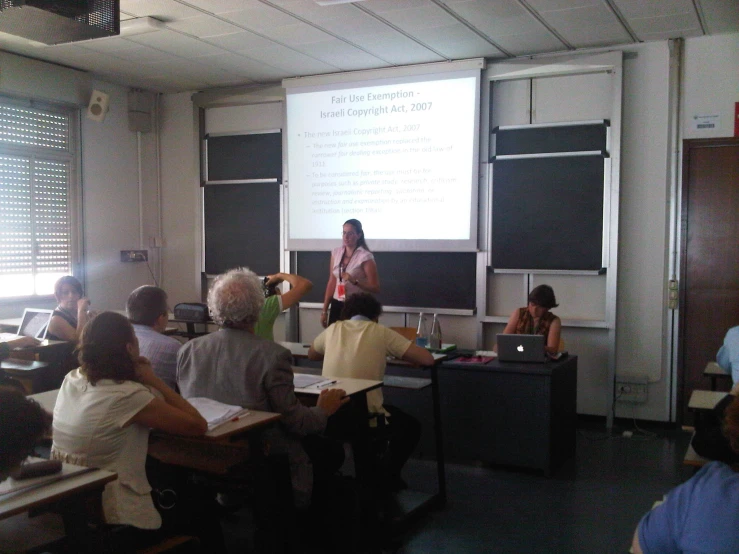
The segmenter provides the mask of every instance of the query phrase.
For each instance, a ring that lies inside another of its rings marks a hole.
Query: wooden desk
[[[336,379],[336,383],[326,387],[317,388],[315,385],[303,388],[295,388],[295,393],[313,396],[319,396],[322,391],[333,388],[337,388],[342,389],[346,392],[346,396],[353,397],[359,395],[366,395],[366,392],[383,387],[383,381],[349,378],[341,377]],[[293,365],[293,370],[294,374],[299,375],[302,368]]]
[[[719,391],[715,391],[693,390],[688,404],[688,408],[695,411],[710,411],[726,396],[727,392]]]
[[[9,318],[0,320],[0,332],[16,333],[22,321],[22,317],[18,317],[16,318]]]
[[[91,537],[87,522],[102,522],[102,512],[101,495],[106,484],[116,479],[118,474],[110,471],[86,468],[69,464],[63,464],[62,474],[33,480],[16,482],[9,480],[0,485],[0,520],[28,512],[36,513],[52,510],[61,514],[63,519],[65,532],[70,542],[71,551],[77,552],[98,550],[100,537]],[[12,493],[13,488],[26,486],[34,481],[41,484]],[[77,471],[81,473],[68,475]]]
[[[452,361],[444,361],[434,369],[438,374],[437,382],[443,395],[440,419],[444,422],[443,445],[446,451],[454,453],[455,459],[467,462],[480,461],[490,463],[539,469],[549,474],[564,461],[574,457],[576,433],[577,356],[569,356],[561,360],[542,363],[520,364],[493,360],[485,364],[469,364]],[[419,418],[429,409],[417,395],[400,394],[388,389],[385,394],[386,401]],[[424,434],[419,447],[424,451],[434,451],[434,437]],[[413,372],[401,367],[389,366],[390,375],[413,376]]]
[[[250,452],[248,441],[237,439],[279,420],[281,414],[251,410],[248,415],[240,417],[238,421],[228,422],[209,431],[202,437],[181,437],[157,431],[150,433],[149,454],[162,462],[210,473],[221,474],[227,473],[231,467],[248,459]],[[48,412],[53,413],[59,389],[30,396],[35,400]]]
[[[711,381],[711,390],[715,391],[717,387],[717,382],[719,379],[724,380],[729,380],[730,382],[732,376],[728,373],[715,362],[708,362],[704,370],[703,375],[709,377]]]

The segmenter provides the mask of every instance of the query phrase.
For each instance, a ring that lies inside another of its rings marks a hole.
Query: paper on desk
[[[296,374],[294,376],[294,387],[298,389],[315,386],[316,388],[320,388],[325,385],[336,383],[336,380],[326,379],[325,377],[308,374]]]
[[[216,427],[235,418],[248,414],[248,410],[246,410],[240,406],[230,405],[211,399],[203,397],[194,397],[187,400],[201,415],[208,422],[208,429],[212,430]]]

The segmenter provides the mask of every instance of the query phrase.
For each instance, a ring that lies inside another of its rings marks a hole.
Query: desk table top
[[[688,405],[688,409],[699,410],[712,410],[716,405],[719,402],[726,396],[727,392],[723,391],[715,391],[693,390]]]
[[[202,437],[196,438],[188,437],[188,439],[193,440],[221,441],[230,437],[262,426],[267,425],[280,419],[281,415],[277,413],[249,410],[248,414],[241,416],[235,421],[229,421],[209,431]],[[51,413],[53,413],[54,408],[59,391],[59,389],[48,391],[29,396],[38,402],[42,408]],[[166,433],[157,432],[158,435],[166,435]]]
[[[303,388],[295,388],[296,394],[302,394],[318,396],[322,390],[333,388],[339,388],[344,390],[347,396],[351,396],[379,388],[383,386],[383,381],[350,378],[344,377],[331,378],[327,377],[326,379],[335,380],[336,382],[327,387],[317,387],[314,385]],[[305,368],[293,367],[294,374],[300,375],[300,370]]]
[[[31,509],[86,492],[97,487],[101,488],[107,483],[116,479],[117,473],[105,470],[86,468],[69,464],[63,464],[62,472],[56,475],[20,481],[14,481],[10,479],[0,485],[0,519],[4,519]]]
[[[292,342],[284,341],[280,341],[279,344],[286,348],[290,351],[294,358],[307,358],[310,344]],[[410,363],[396,358],[388,357],[386,362],[391,365],[406,366],[413,366]],[[440,363],[447,358],[447,354],[443,353],[432,353],[432,355],[436,364]]]

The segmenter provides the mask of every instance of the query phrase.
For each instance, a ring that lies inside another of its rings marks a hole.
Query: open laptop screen
[[[45,339],[53,311],[48,310],[25,308],[22,320],[18,330],[18,335],[33,337],[40,340]]]

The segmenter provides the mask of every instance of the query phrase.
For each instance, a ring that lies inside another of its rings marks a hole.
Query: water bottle
[[[428,328],[424,314],[421,312],[419,315],[419,320],[417,332],[416,343],[418,346],[425,347],[427,346],[429,337]]]
[[[438,322],[437,314],[433,314],[433,319],[429,341],[429,347],[434,350],[440,350],[442,346],[442,335],[439,320]]]

